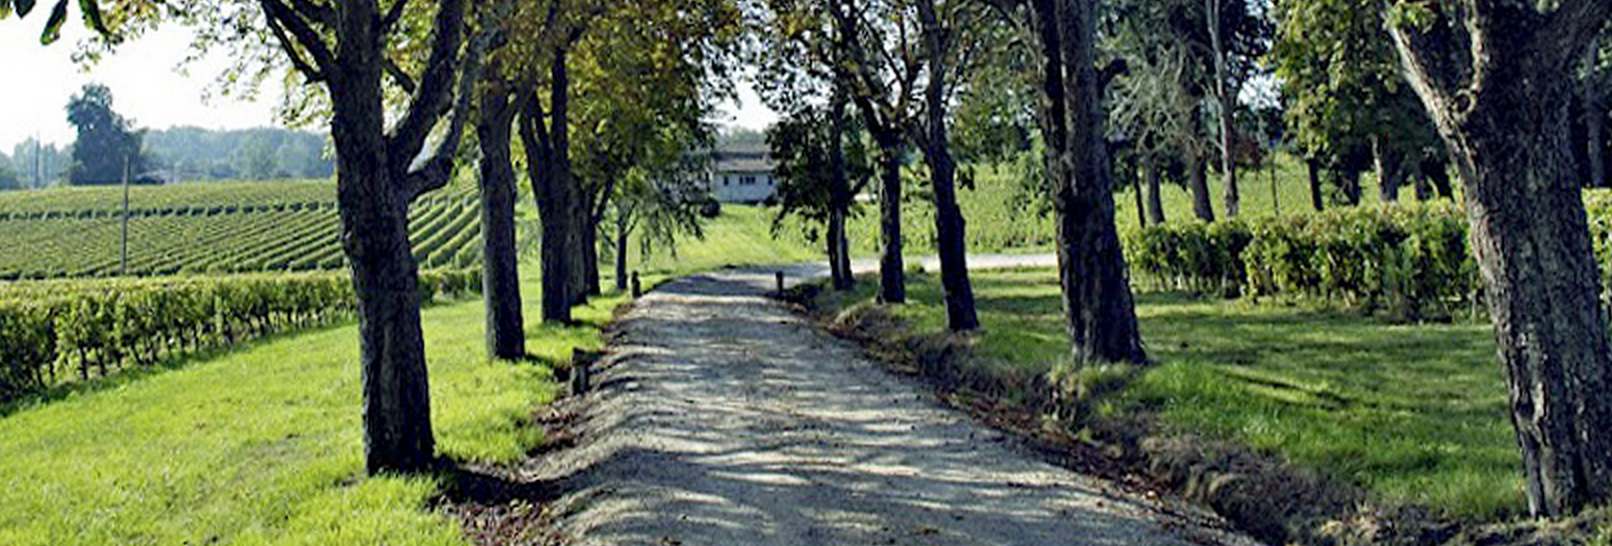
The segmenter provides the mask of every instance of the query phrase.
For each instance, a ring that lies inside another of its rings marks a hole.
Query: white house
[[[767,147],[763,144],[726,147],[712,151],[710,176],[708,180],[711,193],[717,200],[725,202],[756,203],[765,201],[774,196],[777,182],[774,175],[775,164]]]

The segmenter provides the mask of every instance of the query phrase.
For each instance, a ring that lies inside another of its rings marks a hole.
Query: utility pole
[[[130,212],[129,209],[129,179],[130,159],[126,155],[122,182],[123,190],[122,234],[121,239],[120,268],[120,276],[127,276],[128,254],[128,228]]]

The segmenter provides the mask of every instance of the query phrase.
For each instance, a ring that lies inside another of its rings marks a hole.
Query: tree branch
[[[448,133],[429,159],[419,166],[412,166],[408,176],[411,199],[445,186],[451,178],[455,158],[470,114],[475,85],[481,77],[482,60],[493,39],[493,32],[484,30],[478,34],[469,49],[464,69],[459,76],[458,96],[449,125]]]
[[[300,15],[310,22],[327,28],[334,28],[337,23],[337,15],[334,9],[330,5],[316,3],[311,0],[291,0],[291,7]]]
[[[453,89],[457,70],[455,66],[462,39],[465,7],[464,0],[442,0],[434,24],[434,38],[430,55],[405,117],[387,138],[387,150],[391,165],[408,165],[421,150],[431,130],[444,113],[452,106]]]
[[[405,8],[409,4],[409,0],[394,0],[384,17],[382,23],[382,35],[389,34],[396,26],[404,13]]]
[[[322,81],[329,74],[334,62],[334,55],[319,33],[304,19],[289,6],[279,0],[259,0],[272,31],[292,60],[294,66],[312,81]],[[310,59],[304,59],[299,51],[306,51]]]
[[[417,85],[410,75],[405,71],[390,57],[386,57],[384,61],[383,69],[405,93],[413,94],[417,90]]]

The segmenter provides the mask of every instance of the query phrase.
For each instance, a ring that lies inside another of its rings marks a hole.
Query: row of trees
[[[937,215],[948,316],[955,330],[974,327],[948,125],[968,94],[997,95],[995,103],[1032,103],[1046,197],[1055,213],[1066,325],[1079,363],[1145,362],[1114,217],[1110,89],[1129,69],[1156,66],[1206,83],[1158,92],[1183,111],[1215,113],[1227,214],[1238,213],[1235,99],[1250,48],[1262,47],[1253,4],[1140,2],[1127,9],[1095,0],[812,0],[501,1],[412,3],[408,0],[237,0],[223,8],[191,2],[149,3],[149,10],[119,9],[111,44],[168,18],[219,28],[254,28],[256,33],[204,34],[203,42],[250,49],[269,36],[280,50],[271,57],[322,91],[309,111],[328,110],[339,163],[338,189],[345,249],[350,260],[360,320],[367,456],[370,471],[414,471],[432,466],[433,446],[414,264],[409,254],[406,215],[410,201],[448,183],[467,126],[474,126],[482,161],[487,238],[490,348],[505,357],[513,346],[498,338],[519,335],[512,252],[506,252],[514,175],[511,132],[517,132],[543,225],[543,319],[562,322],[597,283],[596,228],[636,190],[659,196],[643,202],[678,201],[677,184],[653,183],[664,164],[703,133],[696,116],[720,90],[705,83],[726,79],[734,47],[746,29],[756,37],[765,96],[792,119],[770,136],[792,178],[820,185],[799,191],[793,208],[814,207],[827,224],[836,285],[849,285],[843,220],[858,185],[877,183],[882,236],[880,299],[903,302],[900,163],[908,145],[924,153]],[[1581,88],[1576,77],[1612,9],[1612,0],[1569,0],[1543,5],[1510,0],[1394,3],[1365,19],[1381,22],[1384,33],[1360,43],[1390,52],[1461,176],[1528,479],[1531,508],[1537,514],[1560,515],[1605,502],[1612,493],[1612,400],[1601,395],[1612,383],[1612,364],[1581,197],[1568,105]],[[1174,47],[1151,38],[1137,63],[1115,54],[1121,22],[1143,38],[1154,28],[1180,33]],[[1027,80],[1035,98],[1002,98],[977,82]],[[1155,151],[1171,140],[1168,133],[1125,132],[1125,136]],[[968,149],[1013,131],[970,130]],[[1336,0],[1285,0],[1315,10],[1349,8]],[[1396,165],[1379,133],[1374,147],[1383,170]],[[85,0],[86,21],[104,28],[97,2]],[[1366,99],[1374,108],[1400,107],[1386,95]],[[747,10],[763,22],[745,29],[739,22]],[[1202,118],[1188,114],[1179,121],[1190,128]],[[47,20],[47,39],[62,19]]]
[[[909,144],[923,152],[932,188],[949,322],[955,331],[974,327],[946,123],[968,113],[970,90],[997,105],[1023,104],[1011,85],[971,90],[973,81],[1028,81],[1035,87],[1034,116],[1044,157],[1040,181],[1055,214],[1065,316],[1077,363],[1145,362],[1114,219],[1115,155],[1140,165],[1151,185],[1156,219],[1159,172],[1185,171],[1200,219],[1215,218],[1206,184],[1208,156],[1218,155],[1226,215],[1239,214],[1238,165],[1248,147],[1239,137],[1237,96],[1268,52],[1279,68],[1292,138],[1310,164],[1314,206],[1321,208],[1319,171],[1331,171],[1345,202],[1359,202],[1360,157],[1368,157],[1384,201],[1394,201],[1408,176],[1422,198],[1452,194],[1445,165],[1452,163],[1464,184],[1471,231],[1506,376],[1533,514],[1563,515],[1607,501],[1612,491],[1612,401],[1597,393],[1612,381],[1605,319],[1596,308],[1596,274],[1581,196],[1584,171],[1599,184],[1606,108],[1594,94],[1605,60],[1599,41],[1612,0],[1573,0],[1542,7],[1524,2],[1394,2],[1386,7],[1342,0],[1142,2],[1079,0],[770,0],[758,50],[771,87],[764,96],[787,117],[770,135],[785,178],[784,209],[824,223],[835,286],[850,286],[842,220],[862,184],[876,184],[883,244],[879,295],[886,304],[903,302],[900,158]],[[1014,134],[991,126],[1016,111],[1010,108],[970,132],[979,143]],[[993,71],[1000,66],[1017,66],[1019,79]]]

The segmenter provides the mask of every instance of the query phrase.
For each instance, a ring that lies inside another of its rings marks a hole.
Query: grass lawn
[[[1275,452],[1294,462],[1367,487],[1383,499],[1430,505],[1460,516],[1501,517],[1525,511],[1519,456],[1505,407],[1505,389],[1487,324],[1393,325],[1336,311],[1234,301],[1206,301],[1171,295],[1140,294],[1137,309],[1148,352],[1159,364],[1106,404],[1106,411],[1130,411],[1142,407],[1155,407],[1165,427],[1226,438]],[[975,351],[974,363],[1000,373],[1045,373],[1067,357],[1068,345],[1059,317],[1059,289],[1052,269],[974,273],[973,280],[985,333]],[[938,278],[932,275],[909,276],[909,304],[896,311],[922,332],[940,331],[945,325]],[[863,282],[854,294],[828,294],[826,304],[837,308],[871,301],[875,283]]]
[[[101,544],[324,544],[425,545],[465,543],[455,520],[425,509],[442,484],[431,478],[364,477],[357,333],[353,322],[338,326],[277,336],[213,358],[200,359],[170,371],[108,378],[58,399],[18,409],[0,420],[0,545]],[[526,422],[533,409],[552,400],[558,388],[546,366],[488,361],[483,355],[483,307],[479,299],[436,304],[423,312],[432,390],[433,415],[439,453],[456,459],[494,462],[518,460],[543,439]],[[654,256],[646,269],[648,280],[730,264],[792,262],[815,259],[816,254],[790,239],[775,241],[767,236],[771,212],[749,207],[726,207],[722,217],[708,225],[706,240],[682,243],[678,257]],[[597,348],[602,342],[599,330],[623,298],[610,293],[575,311],[578,327],[554,327],[535,323],[541,296],[535,259],[523,266],[528,351],[548,362],[569,359],[573,347]]]
[[[279,336],[208,361],[22,410],[0,419],[0,500],[0,544],[389,544],[463,544],[456,522],[423,509],[440,485],[430,478],[366,478],[363,471],[356,327],[350,324]],[[550,400],[557,390],[546,367],[493,362],[483,357],[480,300],[440,304],[427,309],[423,317],[431,375],[433,414],[440,453],[462,460],[506,461],[519,459],[542,438],[524,424],[533,408]],[[527,335],[532,352],[547,358],[568,358],[572,347],[600,345],[598,329],[621,298],[603,298],[577,313],[586,325],[564,328],[531,325]],[[528,308],[537,308],[537,286],[527,289]]]

